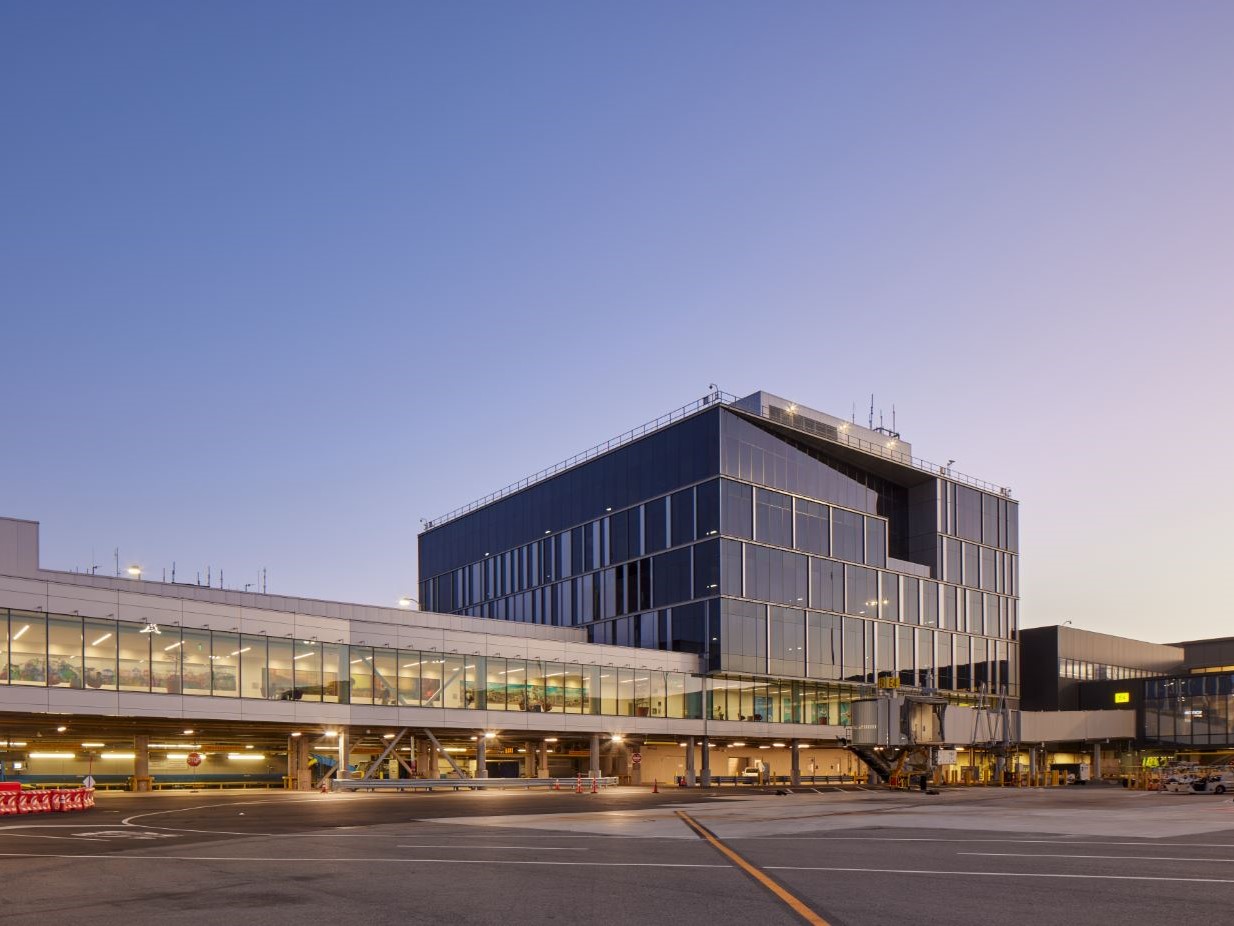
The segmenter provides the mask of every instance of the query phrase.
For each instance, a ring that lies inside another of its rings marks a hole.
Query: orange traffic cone
[[[583,793],[583,789],[581,783],[581,774],[576,779],[576,787],[575,792],[576,794]]]
[[[659,793],[658,788],[658,779],[653,779],[653,786],[652,793],[657,794]]]
[[[594,776],[592,779],[592,783],[591,794],[598,794],[598,785],[597,780]]]
[[[560,779],[554,779],[553,786],[553,790],[560,791]]]

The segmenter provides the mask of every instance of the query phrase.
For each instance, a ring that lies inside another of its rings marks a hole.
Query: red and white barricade
[[[18,790],[0,788],[0,816],[49,812],[67,812],[85,810],[95,807],[94,788]]]

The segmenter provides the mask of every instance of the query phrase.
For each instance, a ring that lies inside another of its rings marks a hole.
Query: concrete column
[[[486,738],[483,732],[477,737],[476,758],[476,767],[475,776],[478,778],[487,778],[488,776],[486,761]]]
[[[303,736],[297,737],[289,736],[287,749],[288,763],[288,776],[290,780],[290,788],[294,790],[311,790],[312,786],[311,771],[308,764],[309,758],[308,744]]]
[[[350,755],[350,744],[349,731],[345,727],[340,730],[338,741],[338,770],[336,773],[336,780],[346,780],[349,776],[348,770]]]
[[[1093,749],[1093,755],[1091,779],[1094,782],[1100,781],[1101,775],[1101,767],[1102,755],[1101,744],[1094,742]]]
[[[549,767],[548,752],[549,746],[547,742],[541,740],[538,744],[538,751],[539,759],[536,777],[541,778],[549,778]]]
[[[590,766],[589,773],[590,777],[600,777],[600,733],[592,733],[590,740]]]
[[[151,789],[151,784],[149,776],[149,742],[150,738],[148,734],[136,734],[134,738],[134,776],[133,791],[146,791]]]
[[[629,753],[627,744],[624,740],[620,743],[614,742],[611,748],[611,775],[615,776],[621,779],[629,776]]]
[[[422,778],[426,778],[430,777],[430,755],[431,745],[427,737],[415,739],[414,749],[417,777]]]
[[[525,744],[524,769],[524,776],[528,778],[536,778],[538,759],[538,745],[533,741],[527,741]]]
[[[429,769],[429,777],[433,779],[437,779],[441,777],[441,759],[440,754],[436,748],[430,742],[426,742],[426,746],[428,751]]]
[[[299,790],[298,757],[298,752],[296,738],[288,736],[287,741],[287,768],[286,775],[289,790]]]
[[[792,786],[799,787],[801,783],[800,756],[800,740],[795,738],[790,742],[791,763],[790,782]]]
[[[701,748],[701,787],[710,787],[712,783],[712,776],[710,764],[710,742],[708,737],[703,737]]]
[[[692,787],[696,786],[695,755],[696,744],[695,737],[687,737],[686,744],[685,769],[685,783],[687,787]]]

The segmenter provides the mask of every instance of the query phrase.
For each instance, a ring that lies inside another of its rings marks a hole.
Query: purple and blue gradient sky
[[[111,569],[113,546],[156,576],[175,559],[181,580],[209,565],[239,587],[267,566],[273,592],[387,603],[414,588],[417,518],[434,516],[705,393],[710,381],[740,395],[761,387],[845,417],[874,393],[919,454],[1011,488],[1023,504],[1023,623],[1059,622],[1164,641],[1234,632],[1227,585],[1232,551],[1231,320],[1234,264],[1234,5],[1201,2],[636,4],[10,3],[0,9],[0,212],[4,405],[0,513],[42,521],[45,566]]]

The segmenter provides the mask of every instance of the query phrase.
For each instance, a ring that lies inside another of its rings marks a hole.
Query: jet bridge
[[[854,700],[851,705],[852,737],[846,747],[861,759],[885,782],[909,767],[912,771],[930,771],[932,748],[945,744],[944,718],[948,701],[938,696],[907,694],[893,691],[871,698]]]

